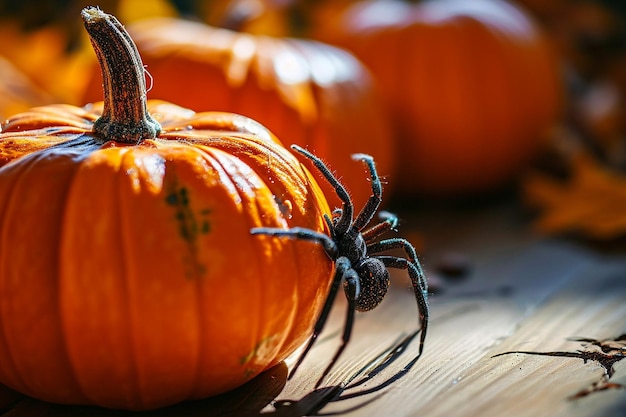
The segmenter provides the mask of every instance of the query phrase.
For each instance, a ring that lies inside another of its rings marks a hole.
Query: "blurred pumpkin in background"
[[[54,102],[54,98],[33,83],[29,78],[12,65],[14,64],[0,56],[0,122],[4,121],[8,116],[25,111],[30,108],[37,105],[50,104]]]
[[[390,118],[367,70],[348,52],[319,42],[278,37],[259,36],[213,27],[202,23],[178,19],[145,19],[126,25],[141,53],[148,72],[154,79],[149,92],[150,97],[173,101],[183,106],[196,110],[208,108],[242,114],[259,121],[287,143],[294,143],[307,148],[326,161],[350,191],[356,206],[362,206],[371,194],[370,185],[362,181],[364,169],[350,159],[353,153],[368,153],[374,157],[381,175],[393,179],[390,183],[397,183],[397,165]],[[102,81],[94,64],[93,77],[83,97],[84,103],[98,99]],[[335,196],[329,185],[323,184],[326,196]]]
[[[83,0],[0,1],[0,57],[4,57],[21,75],[19,79],[10,80],[17,72],[6,69],[6,64],[0,68],[0,75],[4,80],[5,85],[23,85],[25,81],[24,76],[39,92],[39,96],[27,95],[23,98],[34,106],[58,102],[81,105],[82,96],[86,81],[85,72],[93,63],[93,52],[89,46],[82,27],[76,18],[82,9],[94,2]],[[155,16],[174,16],[177,12],[173,4],[165,0],[99,0],[98,7],[113,12],[127,22]],[[16,104],[16,109],[27,109]],[[9,102],[11,98],[7,97],[2,101]],[[14,113],[5,113],[6,116]]]
[[[280,37],[296,35],[297,19],[293,19],[293,11],[303,2],[293,1],[269,0],[210,0],[192,2],[191,13],[210,25],[216,27],[224,28],[247,33]]]
[[[560,68],[551,44],[538,27],[521,9],[501,0],[448,0],[426,1],[414,5],[397,1],[383,0],[347,4],[341,13],[334,12],[334,17],[322,14],[311,26],[312,36],[352,51],[372,72],[380,84],[392,109],[399,135],[400,187],[403,195],[421,192],[443,195],[458,195],[492,190],[512,180],[529,162],[538,150],[549,128],[558,121],[563,101]]]
[[[17,21],[0,19],[0,55],[10,62],[13,67],[30,80],[32,84],[42,91],[62,102],[75,101],[84,87],[81,78],[83,56],[81,49],[71,50],[69,34],[59,25],[42,26],[35,29],[24,29]],[[9,77],[15,73],[1,72],[3,78]],[[47,104],[43,102],[34,104]]]

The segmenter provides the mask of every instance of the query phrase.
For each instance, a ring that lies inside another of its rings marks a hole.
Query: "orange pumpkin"
[[[292,31],[290,27],[291,21],[284,14],[299,4],[299,2],[266,0],[213,0],[209,1],[197,1],[193,3],[192,13],[211,26],[230,29],[243,32],[281,37],[290,35]]]
[[[311,25],[317,38],[346,48],[354,53],[373,73],[393,110],[400,140],[399,151],[401,171],[399,177],[401,193],[410,194],[419,191],[437,194],[454,195],[492,190],[512,179],[523,169],[539,148],[544,133],[558,121],[562,103],[561,80],[556,59],[551,46],[541,31],[521,9],[501,0],[441,0],[420,2],[414,5],[396,1],[383,0],[362,2],[345,6],[340,13],[335,8],[332,15],[318,11],[318,19]]]
[[[356,206],[364,205],[371,193],[368,185],[362,181],[364,171],[355,168],[350,156],[357,152],[367,153],[375,157],[380,174],[396,180],[395,148],[389,118],[367,72],[359,62],[346,52],[330,46],[311,41],[250,35],[179,19],[148,19],[130,24],[127,28],[141,51],[147,69],[154,79],[150,91],[151,97],[172,101],[195,110],[208,108],[242,114],[259,121],[284,141],[308,148],[328,163],[351,192]],[[99,76],[94,70],[94,78],[84,97],[85,102],[95,100],[101,84]],[[321,184],[327,196],[335,196],[329,185]],[[333,200],[330,205],[340,205],[341,201]]]
[[[140,410],[154,408],[193,398],[205,397],[236,387],[289,355],[307,338],[327,293],[333,266],[320,245],[251,235],[252,227],[305,227],[322,232],[329,207],[311,175],[264,127],[245,117],[227,113],[197,113],[163,101],[146,101],[144,70],[134,45],[118,21],[93,7],[82,13],[105,75],[105,101],[82,108],[66,105],[40,107],[14,117],[1,126],[0,145],[0,382],[18,391],[48,401]]]
[[[8,60],[38,88],[56,99],[54,102],[73,102],[77,100],[80,93],[84,88],[84,76],[81,72],[85,66],[84,55],[79,49],[70,51],[72,39],[68,33],[73,25],[67,25],[63,28],[58,25],[45,25],[29,31],[22,28],[18,20],[12,20],[5,18],[0,20],[0,54]],[[29,8],[37,8],[30,5]]]
[[[0,87],[0,121],[4,120],[9,116],[27,110],[31,107],[38,105],[49,104],[53,102],[53,97],[40,89],[24,74],[20,71],[9,61],[0,57]]]

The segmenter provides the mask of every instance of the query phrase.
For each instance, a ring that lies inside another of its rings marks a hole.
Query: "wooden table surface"
[[[352,340],[341,361],[318,390],[314,389],[315,381],[337,346],[344,315],[345,300],[338,300],[327,328],[295,377],[286,381],[287,370],[293,363],[292,358],[232,392],[212,399],[187,403],[141,415],[156,416],[197,416],[240,415],[297,416],[334,413],[350,416],[455,416],[524,416],[541,417],[626,416],[626,360],[620,361],[626,354],[626,251],[597,249],[583,243],[533,235],[527,221],[509,201],[497,201],[469,208],[406,208],[401,212],[401,234],[423,242],[420,259],[438,290],[430,299],[432,317],[425,352],[410,372],[398,379],[399,371],[417,352],[416,343],[399,355],[391,355],[378,372],[371,372],[397,342],[417,328],[417,309],[406,276],[394,270],[390,293],[378,309],[358,315]],[[132,414],[87,407],[55,406],[7,392],[0,392],[0,405],[5,405],[3,416],[119,416]],[[470,264],[464,275],[454,277],[442,275],[441,263],[452,254],[459,254]]]

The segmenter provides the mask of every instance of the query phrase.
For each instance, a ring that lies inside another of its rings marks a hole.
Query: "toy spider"
[[[290,374],[289,379],[293,376],[320,334],[327,320],[339,288],[342,283],[348,303],[347,315],[343,332],[342,343],[317,382],[316,388],[333,367],[349,342],[354,321],[354,311],[368,311],[376,307],[384,298],[390,282],[388,268],[406,269],[411,280],[417,303],[420,321],[420,342],[418,354],[402,371],[407,372],[422,353],[428,325],[429,311],[427,300],[427,282],[417,258],[415,248],[404,238],[393,238],[375,241],[384,233],[395,228],[398,221],[396,216],[387,212],[378,213],[382,222],[365,229],[378,210],[382,195],[382,185],[377,173],[373,158],[364,154],[353,154],[353,159],[362,161],[368,169],[372,185],[372,195],[354,219],[354,206],[346,189],[319,158],[306,150],[296,145],[291,145],[293,149],[308,158],[334,188],[342,203],[342,208],[334,210],[332,219],[325,214],[324,218],[329,230],[329,235],[304,228],[296,227],[290,229],[270,228],[253,228],[250,233],[313,241],[322,245],[330,259],[335,262],[335,273],[329,293],[314,327],[313,333]],[[401,249],[406,253],[406,258],[377,254],[392,249]],[[408,338],[407,345],[418,332]]]

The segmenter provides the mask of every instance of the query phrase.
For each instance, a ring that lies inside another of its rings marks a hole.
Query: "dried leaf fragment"
[[[540,213],[534,225],[539,232],[547,234],[555,234],[573,232],[591,238],[601,240],[610,240],[626,235],[626,176],[605,168],[588,154],[578,153],[571,159],[572,175],[568,181],[559,181],[545,174],[534,173],[525,180],[523,191],[527,204],[539,209]]]

